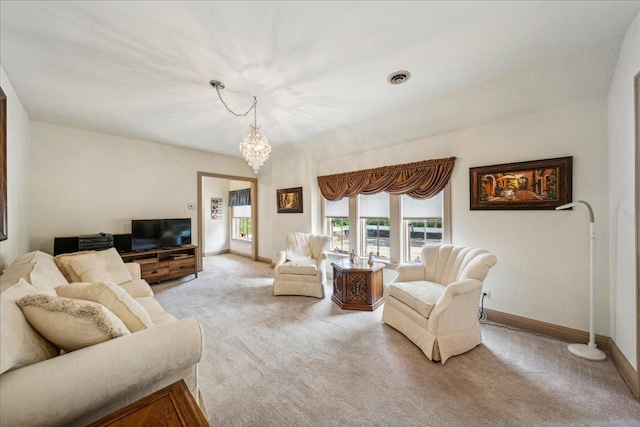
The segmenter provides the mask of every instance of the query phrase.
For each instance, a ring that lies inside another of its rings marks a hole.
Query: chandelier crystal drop
[[[252,109],[254,112],[254,123],[249,126],[249,131],[240,144],[239,147],[243,157],[257,175],[259,169],[268,159],[271,152],[271,147],[268,142],[267,138],[261,130],[257,123],[257,98],[253,96],[253,105],[244,113],[237,113],[231,110],[222,98],[220,92],[225,87],[222,82],[215,80],[211,80],[209,84],[215,88],[221,101],[227,110],[237,117],[246,116]]]
[[[267,137],[260,131],[260,127],[255,123],[250,125],[248,134],[243,139],[239,147],[243,157],[252,168],[255,174],[257,174],[259,169],[269,157],[271,151],[271,147],[268,142]]]

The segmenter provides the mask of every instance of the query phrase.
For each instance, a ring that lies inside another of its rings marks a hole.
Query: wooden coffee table
[[[337,305],[343,309],[372,311],[379,307],[383,302],[383,271],[385,264],[376,262],[370,267],[366,261],[362,262],[354,263],[346,259],[332,263],[333,269],[333,290],[332,299]]]
[[[175,383],[137,401],[89,425],[88,427],[126,427],[130,426],[143,427],[209,427],[208,423],[182,379]]]

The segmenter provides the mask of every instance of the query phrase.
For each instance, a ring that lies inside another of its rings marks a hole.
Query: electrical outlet
[[[484,291],[485,297],[485,298],[490,299],[490,291]]]

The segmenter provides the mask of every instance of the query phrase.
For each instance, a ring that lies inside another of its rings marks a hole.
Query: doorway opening
[[[203,172],[197,172],[197,188],[199,205],[197,218],[198,224],[198,240],[199,244],[198,271],[202,270],[203,256],[226,253],[234,253],[251,258],[253,260],[258,260],[258,233],[257,178],[251,178]],[[250,205],[233,207],[228,207],[229,201],[229,192],[240,189],[248,189],[250,196]]]

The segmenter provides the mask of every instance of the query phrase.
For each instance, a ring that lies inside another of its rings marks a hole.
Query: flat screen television
[[[191,244],[191,218],[184,218],[182,219],[156,219],[132,220],[132,250],[137,251],[167,247],[173,247],[187,244]]]

